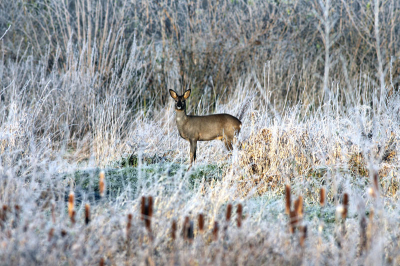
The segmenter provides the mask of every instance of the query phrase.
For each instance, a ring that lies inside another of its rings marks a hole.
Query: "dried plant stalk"
[[[153,214],[153,198],[154,197],[150,196],[148,198],[148,217],[150,217],[151,218]]]
[[[15,208],[15,218],[12,224],[13,228],[16,228],[20,219],[20,213],[21,209],[20,205],[16,204],[14,208]]]
[[[126,238],[128,241],[130,237],[130,233],[132,225],[132,221],[133,215],[129,213],[127,217],[127,221],[126,234]]]
[[[299,217],[302,217],[303,215],[303,197],[301,196],[299,196],[297,200],[295,202],[295,211]]]
[[[302,226],[300,230],[301,232],[300,241],[300,245],[303,249],[305,243],[306,237],[307,239],[307,226]]]
[[[188,238],[190,242],[192,242],[194,238],[194,225],[193,221],[190,221],[189,223],[187,234],[187,238]]]
[[[53,237],[54,233],[54,228],[51,228],[48,235],[48,241],[51,241]]]
[[[55,207],[55,203],[53,202],[51,206],[52,221],[54,225],[56,222]]]
[[[75,221],[76,212],[77,211],[73,210],[72,211],[70,219],[71,217],[71,223],[74,224],[75,224],[76,220]]]
[[[289,225],[289,229],[290,233],[294,233],[296,230],[296,228],[298,224],[299,219],[298,217],[298,213],[295,211],[290,211],[290,213],[289,218],[290,216]]]
[[[360,221],[360,250],[361,254],[365,249],[366,251],[367,243],[367,222],[365,216],[363,216]]]
[[[373,223],[374,217],[374,209],[371,209],[369,215],[369,221],[367,225],[366,238],[366,248],[368,249],[370,246],[373,239],[373,235],[374,221]]]
[[[146,197],[144,196],[142,196],[141,201],[141,220],[144,221],[146,213]]]
[[[213,236],[213,241],[217,241],[218,239],[218,234],[219,226],[217,221],[214,222],[214,227],[212,232]]]

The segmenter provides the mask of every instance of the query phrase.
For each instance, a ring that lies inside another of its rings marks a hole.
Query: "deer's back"
[[[186,139],[207,140],[220,139],[225,136],[231,139],[235,133],[239,133],[241,125],[241,121],[235,117],[228,114],[213,114],[215,115],[199,116],[188,116],[188,120],[186,124],[182,126],[182,129],[180,129],[181,135],[185,135]]]

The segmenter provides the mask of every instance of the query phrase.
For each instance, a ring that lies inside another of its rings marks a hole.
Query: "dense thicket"
[[[138,110],[149,112],[163,108],[168,101],[168,88],[182,89],[190,87],[192,91],[191,107],[200,102],[214,109],[218,100],[224,101],[238,84],[247,81],[252,82],[262,97],[276,103],[276,108],[300,102],[319,105],[322,99],[332,94],[344,101],[349,100],[343,94],[356,92],[361,95],[378,95],[378,100],[398,89],[400,63],[399,59],[400,35],[400,3],[394,0],[372,2],[368,0],[334,1],[295,0],[287,1],[232,0],[156,1],[67,0],[59,1],[52,0],[12,1],[5,0],[0,3],[0,35],[5,34],[0,42],[1,60],[0,70],[2,106],[11,105],[14,93],[25,94],[20,104],[28,106],[48,95],[40,110],[42,114],[48,112],[59,118],[52,128],[58,127],[61,121],[69,125],[69,130],[77,136],[82,136],[92,129],[98,119],[93,110],[104,106],[109,101],[119,104],[119,111],[113,116],[125,115]],[[373,98],[353,97],[368,102]],[[36,122],[39,132],[41,123],[39,118]]]

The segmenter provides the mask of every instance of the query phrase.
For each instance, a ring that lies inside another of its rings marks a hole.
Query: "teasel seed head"
[[[291,185],[287,184],[285,186],[285,208],[286,206],[285,211],[285,213],[289,215],[290,213],[291,207],[291,203],[290,186]]]
[[[295,202],[295,211],[299,217],[302,217],[303,215],[303,197],[301,196],[299,196],[297,200]]]
[[[7,209],[8,209],[7,205],[3,205],[2,208],[1,212],[0,219],[3,223],[2,224],[6,221],[7,217]]]
[[[373,172],[373,177],[374,189],[376,192],[377,195],[379,192],[379,176],[377,171],[375,169]]]
[[[147,199],[147,203],[145,205],[145,211],[144,215],[145,219],[145,226],[148,231],[151,232],[151,220],[153,212],[153,197],[151,196],[150,195]]]
[[[90,206],[87,202],[85,205],[85,223],[87,226],[90,222]]]
[[[68,212],[69,216],[71,219],[72,221],[72,217],[74,209],[74,193],[72,190],[69,194],[68,205]]]
[[[146,229],[150,232],[151,232],[151,219],[153,212],[153,197],[151,196],[147,197],[147,198],[143,196],[141,200],[141,220],[144,220]]]
[[[349,203],[349,197],[348,193],[344,193],[343,198],[343,206],[342,219],[346,219],[347,218]]]
[[[232,205],[230,202],[227,206],[226,215],[226,221],[229,222],[231,218],[232,210]]]
[[[200,233],[203,233],[204,231],[204,216],[201,212],[198,216],[198,224]]]
[[[320,190],[320,206],[323,207],[324,207],[326,198],[326,191],[324,187],[323,186]]]
[[[243,214],[242,204],[239,203],[237,206],[237,227],[240,228],[242,223],[242,212]]]
[[[99,175],[99,192],[101,197],[103,197],[105,192],[105,172],[103,171],[101,171]]]
[[[176,238],[177,223],[176,220],[174,220],[172,221],[171,230],[171,237],[174,241]]]

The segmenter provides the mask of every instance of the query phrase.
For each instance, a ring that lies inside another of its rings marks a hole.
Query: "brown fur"
[[[216,139],[223,140],[228,150],[232,150],[233,146],[232,144],[235,134],[240,132],[241,126],[241,121],[235,117],[228,114],[216,114],[204,116],[191,116],[186,115],[186,100],[190,95],[190,90],[187,90],[181,97],[174,90],[169,90],[171,97],[175,100],[176,120],[177,125],[180,136],[190,142],[190,161],[191,165],[195,161],[196,157],[197,141],[208,141]]]

